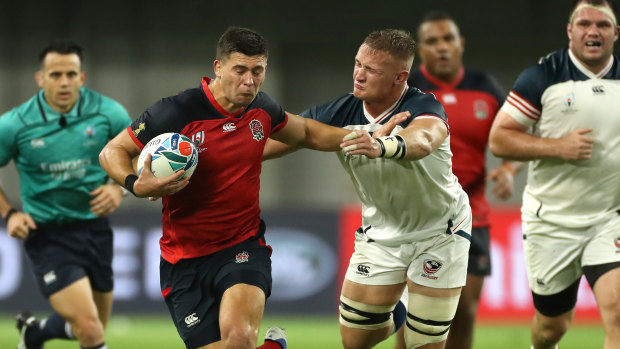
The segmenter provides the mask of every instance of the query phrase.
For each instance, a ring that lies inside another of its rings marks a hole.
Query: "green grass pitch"
[[[178,335],[171,321],[165,314],[149,316],[133,315],[113,315],[107,330],[107,344],[110,349],[159,349],[184,348],[183,344]],[[288,339],[288,345],[290,349],[318,349],[341,348],[336,315],[330,317],[322,316],[266,316],[263,320],[259,337],[260,344],[267,328],[271,326],[280,326],[286,328]],[[478,324],[476,329],[474,349],[526,349],[530,347],[529,336],[529,329],[527,324],[510,325],[494,324]],[[601,325],[575,325],[569,331],[560,344],[561,349],[603,348],[604,332]],[[0,314],[0,349],[8,349],[15,348],[18,341],[18,334],[11,314]],[[51,349],[78,348],[77,343],[63,340],[54,340],[46,344],[45,349]],[[394,339],[390,338],[375,348],[383,349],[393,348]]]

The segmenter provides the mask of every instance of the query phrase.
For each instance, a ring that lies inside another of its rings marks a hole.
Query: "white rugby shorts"
[[[393,247],[382,245],[376,242],[368,242],[363,233],[356,233],[355,250],[350,260],[349,266],[345,277],[349,280],[358,283],[368,285],[390,285],[402,283],[408,278],[417,284],[433,288],[454,288],[464,286],[466,281],[470,241],[464,235],[471,235],[472,222],[470,213],[462,222],[458,229],[466,234],[448,234],[444,232],[420,241],[414,241]]]
[[[569,228],[544,222],[536,217],[523,216],[523,230],[526,236],[523,242],[527,272],[530,289],[535,293],[541,295],[552,295],[564,290],[582,276],[582,266],[620,262],[620,215],[615,212],[610,212],[609,216],[599,223],[585,228]]]

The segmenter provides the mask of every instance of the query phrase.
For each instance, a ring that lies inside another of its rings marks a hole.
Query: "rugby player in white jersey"
[[[356,232],[355,251],[351,258],[342,289],[340,308],[340,329],[344,348],[369,348],[390,336],[403,320],[396,310],[399,299],[407,286],[409,294],[405,338],[408,348],[444,348],[450,325],[455,313],[461,289],[465,283],[471,234],[472,218],[467,196],[452,173],[449,129],[444,109],[434,97],[406,84],[414,57],[415,43],[409,33],[401,30],[387,29],[370,32],[360,47],[355,58],[353,92],[327,103],[315,106],[303,112],[301,116],[346,129],[381,133],[375,142],[368,137],[345,138],[339,157],[344,168],[348,172],[362,202],[362,225]],[[384,135],[378,128],[402,112],[409,112],[410,116],[393,129],[390,135]],[[292,149],[270,141],[265,148],[265,158],[275,157]]]
[[[529,282],[536,310],[531,329],[532,347],[536,349],[555,348],[572,322],[581,275],[585,276],[594,292],[606,333],[604,348],[620,348],[620,150],[620,64],[612,49],[619,33],[615,8],[611,2],[603,0],[574,1],[567,26],[569,47],[551,53],[537,64],[523,71],[516,81],[504,105],[498,113],[490,134],[490,148],[495,155],[508,159],[531,161],[523,199],[522,214],[525,258]]]

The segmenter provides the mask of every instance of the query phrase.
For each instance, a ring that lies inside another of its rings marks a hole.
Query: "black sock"
[[[393,311],[394,331],[394,333],[396,333],[404,323],[406,319],[407,311],[406,307],[400,300],[396,305]]]
[[[27,332],[28,342],[34,344],[40,344],[48,340],[57,338],[64,339],[72,339],[76,338],[71,334],[70,325],[57,313],[53,313],[48,317],[40,321],[39,324],[30,327]]]

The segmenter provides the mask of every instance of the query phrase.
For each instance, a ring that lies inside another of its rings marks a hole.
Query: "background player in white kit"
[[[490,137],[490,149],[496,156],[518,160],[532,160],[523,199],[522,214],[526,265],[536,311],[532,325],[533,349],[555,348],[572,321],[581,274],[585,275],[595,294],[606,333],[605,348],[620,348],[620,150],[620,64],[613,48],[619,32],[614,6],[609,1],[574,1],[567,29],[570,47],[552,53],[521,73],[493,125]]]

